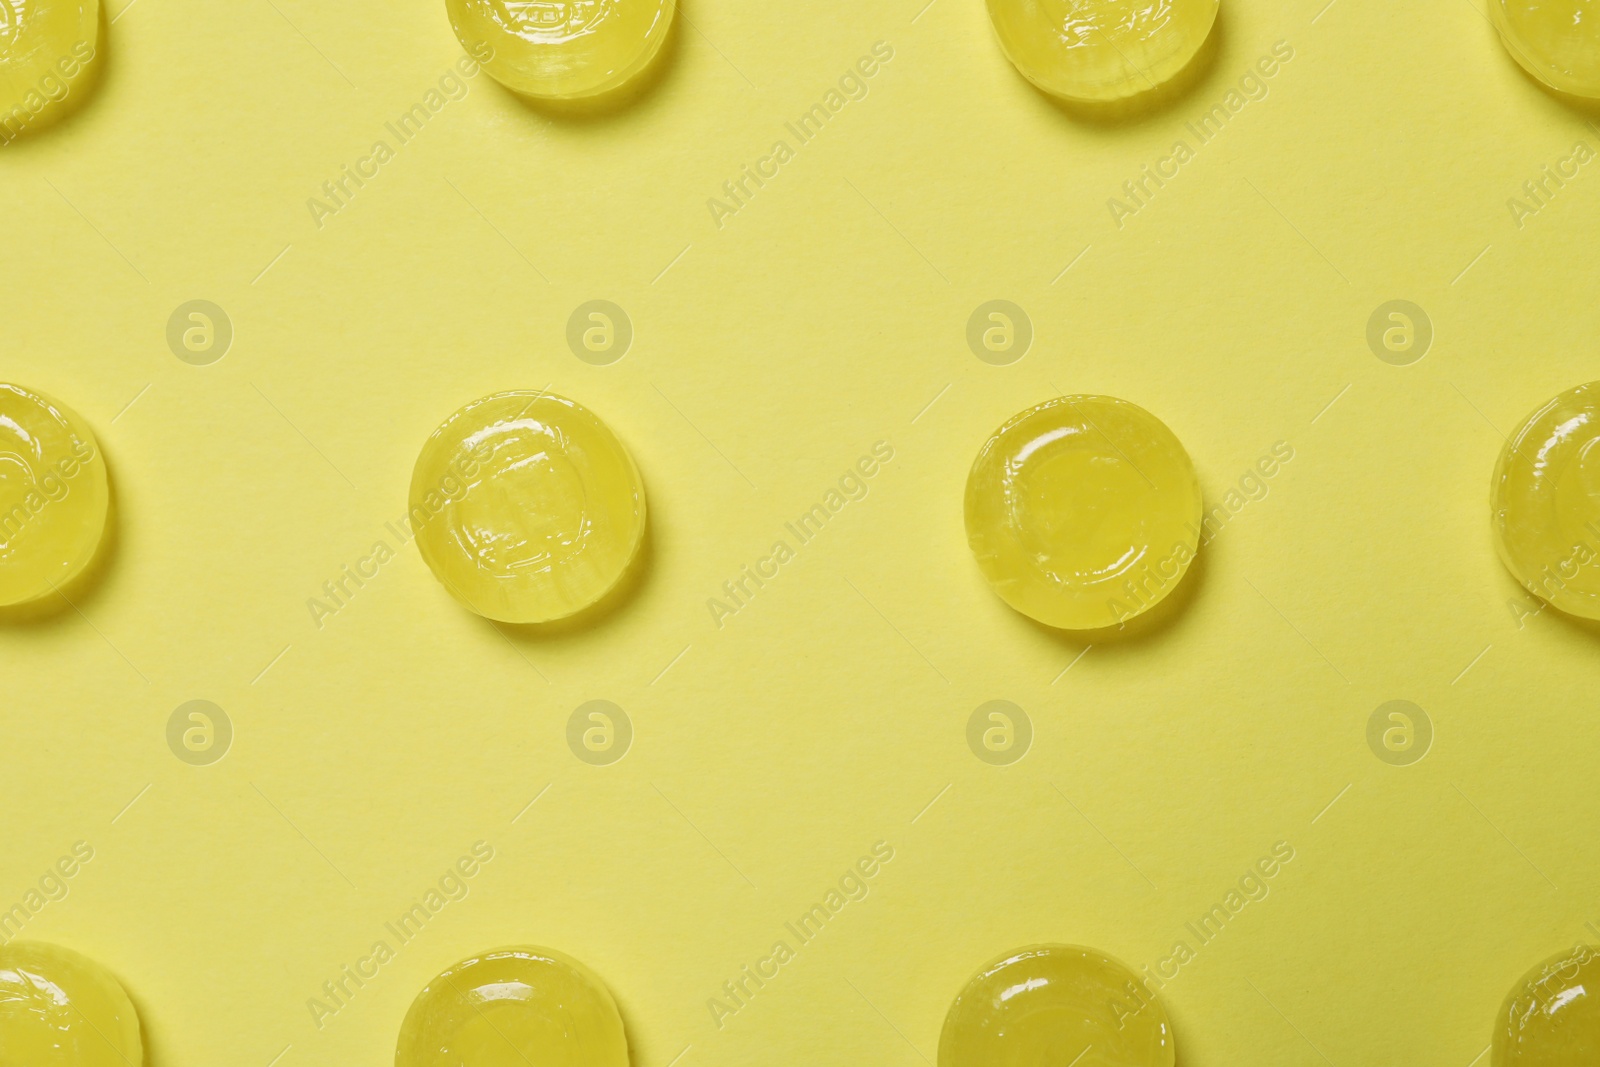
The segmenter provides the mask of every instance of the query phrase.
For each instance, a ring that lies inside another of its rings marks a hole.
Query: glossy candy
[[[986,441],[971,468],[965,494],[965,524],[970,547],[991,587],[1013,608],[1049,626],[1090,630],[1120,623],[1153,607],[1177,586],[1197,550],[1201,520],[1201,495],[1192,463],[1178,440],[1164,424],[1139,406],[1115,398],[1079,395],[1057,398],[1015,415]]]
[[[93,432],[72,410],[43,394],[16,385],[0,384],[0,606],[23,604],[46,596],[75,578],[93,559],[105,531],[109,502],[106,468]]]
[[[59,946],[38,942],[16,941],[0,946],[0,1065],[20,1067],[139,1067],[144,1061],[138,1016],[124,989],[109,972],[84,956]]]
[[[1556,955],[1534,967],[1510,992],[1501,1008],[1492,1037],[1491,1067],[1591,1067],[1600,1061],[1600,953],[1590,946],[1579,946]]]
[[[1518,63],[1539,80],[1560,91],[1584,97],[1600,98],[1600,5],[1593,0],[1489,0],[1489,9],[1505,46]]]
[[[22,131],[47,125],[80,82],[83,66],[94,58],[99,28],[99,0],[0,0],[0,143],[7,142]]]
[[[535,4],[521,0],[445,0],[450,19],[459,41],[493,77],[512,90],[534,97],[557,100],[590,97],[618,89],[646,69],[664,44],[675,12],[675,0],[544,0]]]
[[[511,947],[462,960],[439,975],[416,997],[401,1026],[395,1057],[396,1067],[630,1067],[623,1022],[612,998],[602,981],[581,963],[556,951],[531,947]]]
[[[1525,587],[1563,611],[1585,618],[1600,620],[1600,381],[1564,391],[1533,412],[1508,440],[1499,457],[1491,484],[1491,518],[1494,537],[1502,561]]]
[[[1218,0],[987,0],[989,15],[1004,52],[1019,71],[1042,90],[1067,99],[1082,102],[1110,102],[1155,89],[1181,71],[1199,51],[1210,32],[1218,10]]]
[[[1174,1067],[1175,1049],[1171,1027],[1161,1002],[1126,966],[1094,950],[1077,946],[1039,945],[1010,952],[986,964],[963,988],[948,1012],[939,1041],[937,1067],[1068,1067]]]
[[[597,602],[618,583],[638,553],[645,530],[645,497],[640,475],[624,445],[596,415],[570,400],[541,392],[515,391],[493,395],[468,404],[447,419],[426,442],[415,466],[410,493],[410,519],[422,557],[451,593],[478,614],[505,623],[540,623],[568,616]]]

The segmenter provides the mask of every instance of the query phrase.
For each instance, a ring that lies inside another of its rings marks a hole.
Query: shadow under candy
[[[1099,102],[1072,100],[1056,96],[1029,81],[1028,85],[1060,113],[1078,122],[1109,128],[1129,126],[1146,120],[1171,109],[1180,101],[1192,95],[1200,84],[1206,81],[1216,68],[1218,58],[1226,42],[1226,25],[1227,5],[1223,3],[1202,47],[1184,68],[1165,82],[1119,100]],[[1018,71],[1018,78],[1027,79]]]
[[[676,70],[681,54],[682,24],[688,22],[681,1],[659,50],[644,70],[618,87],[597,95],[572,99],[550,99],[530,96],[501,85],[504,94],[532,114],[569,126],[577,127],[604,122],[631,110],[638,101],[653,94]]]

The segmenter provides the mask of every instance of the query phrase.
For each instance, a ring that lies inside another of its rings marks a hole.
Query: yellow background
[[[3,907],[81,838],[96,855],[25,932],[79,948],[112,968],[139,1004],[152,1064],[387,1064],[405,1007],[431,975],[479,948],[549,944],[588,962],[617,995],[639,1067],[932,1061],[948,1003],[972,971],[998,951],[1039,940],[1089,943],[1136,965],[1155,962],[1279,840],[1296,858],[1164,990],[1183,1064],[1471,1064],[1512,981],[1600,920],[1593,778],[1596,634],[1551,611],[1529,618],[1490,544],[1485,491],[1501,437],[1546,397],[1596,375],[1596,163],[1518,229],[1506,201],[1581,140],[1600,149],[1592,115],[1539,89],[1511,63],[1476,1],[1225,0],[1210,63],[1176,100],[1127,122],[1069,113],[1033,91],[1002,58],[977,0],[772,5],[690,0],[650,88],[625,110],[586,119],[531,108],[480,75],[320,230],[305,204],[462,56],[437,1],[142,0],[108,12],[100,85],[67,122],[0,150],[9,202],[3,376],[60,396],[94,426],[111,464],[118,514],[115,555],[77,609],[0,631],[7,761]],[[455,606],[409,546],[319,630],[305,604],[398,518],[421,441],[460,404],[494,390],[548,386],[597,410],[633,450],[651,495],[651,556],[636,594],[595,627],[552,634],[502,632]],[[1212,505],[1278,440],[1295,456],[1204,551],[1160,626],[1087,640],[1030,626],[986,589],[964,545],[960,490],[978,444],[1008,416],[1061,390],[1116,394],[1156,412],[1190,449]],[[895,458],[744,610],[715,628],[705,603],[881,439]],[[305,1004],[479,839],[496,858],[320,1031]],[[880,839],[896,856],[823,932],[719,1030],[705,1004]],[[719,230],[705,203],[880,40],[895,54],[854,101]],[[1295,58],[1120,230],[1105,204],[1282,39]],[[609,768],[582,764],[565,745],[567,716],[592,697],[616,701],[634,722],[633,751]],[[1363,336],[1373,308],[1400,297],[1426,308],[1437,336],[1422,362],[1399,368],[1375,359]],[[968,715],[990,698],[1016,701],[1034,722],[1033,750],[1009,768],[980,763],[964,740]],[[981,364],[963,339],[971,309],[996,297],[1025,307],[1038,336],[1020,363]],[[637,337],[620,363],[590,367],[566,349],[567,315],[592,297],[623,305]],[[220,363],[190,367],[166,348],[166,318],[193,297],[225,307],[237,336]],[[225,708],[237,734],[221,763],[185,766],[164,742],[172,709],[200,697]],[[1391,698],[1424,707],[1437,735],[1420,764],[1386,766],[1366,746],[1367,717]]]

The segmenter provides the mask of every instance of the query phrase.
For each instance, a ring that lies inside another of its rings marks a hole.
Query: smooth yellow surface
[[[1150,609],[1174,591],[1193,559],[1201,536],[1202,498],[1192,462],[1175,435],[1159,419],[1132,403],[1112,397],[1072,395],[1055,398],[1016,414],[983,444],[967,478],[964,513],[969,545],[983,573],[1000,597],[1021,613],[1053,627],[1088,629],[1117,625]]]
[[[93,559],[105,533],[109,500],[106,466],[93,432],[84,420],[60,402],[27,387],[0,382],[0,606],[21,604],[47,596],[71,582]]]
[[[1037,945],[1002,954],[973,976],[951,1005],[939,1039],[938,1067],[1033,1067],[1045,1064],[1081,1064],[1087,1067],[1174,1067],[1175,1047],[1171,1025],[1158,997],[1125,965],[1093,949],[1067,945]]]
[[[69,949],[43,942],[15,941],[0,945],[0,1067],[139,1067],[144,1062],[138,1015],[117,979],[92,960]]]
[[[100,86],[71,119],[0,149],[11,207],[1,268],[5,378],[48,389],[91,423],[112,468],[118,540],[93,593],[41,623],[0,626],[8,794],[29,808],[5,823],[0,918],[79,837],[96,848],[66,896],[32,912],[22,936],[82,947],[129,984],[157,1067],[267,1067],[360,1067],[384,1063],[417,990],[470,951],[513,943],[554,945],[591,965],[614,993],[639,1067],[734,1067],[923,1066],[961,983],[1000,950],[1046,941],[1097,945],[1158,978],[1185,1067],[1327,1067],[1308,1039],[1339,1067],[1467,1067],[1483,1050],[1512,980],[1600,919],[1594,634],[1527,593],[1497,559],[1485,501],[1496,454],[1527,412],[1597,371],[1600,173],[1591,162],[1518,228],[1506,200],[1597,134],[1519,68],[1471,4],[1228,0],[1211,60],[1167,107],[1115,125],[1058,109],[998,54],[982,3],[700,0],[663,50],[660,78],[628,108],[584,121],[541,111],[456,66],[465,57],[440,2],[108,0]],[[452,602],[401,523],[420,445],[463,402],[510,387],[547,388],[597,412],[632,451],[649,490],[650,532],[636,591],[596,624],[555,633],[493,626]],[[961,497],[977,447],[1014,413],[1068,391],[1130,398],[1178,432],[1219,526],[1169,600],[1125,631],[1087,635],[1041,628],[994,596],[967,549]],[[166,745],[168,719],[189,700],[210,700],[232,719],[232,749],[209,767],[185,764]],[[227,356],[205,367],[175,357],[164,332],[174,310],[199,298],[223,307],[235,327]],[[1029,351],[1005,367],[975,357],[964,333],[975,308],[998,298],[1018,304],[1035,326]],[[1417,303],[1435,326],[1426,358],[1394,367],[1367,347],[1372,312],[1397,298]],[[1367,747],[1368,717],[1393,699],[1424,709],[1435,728],[1425,759],[1395,767]],[[626,309],[635,333],[624,358],[594,367],[567,345],[573,311],[600,298]],[[1032,747],[1008,766],[983,762],[966,743],[973,711],[1001,699],[1028,713]],[[626,758],[598,767],[574,755],[568,722],[590,700],[612,701],[632,722]],[[382,139],[395,154],[319,226],[306,203]],[[1106,203],[1183,138],[1194,156],[1117,226]],[[783,139],[794,155],[739,207],[722,190]],[[496,853],[463,888],[438,881],[480,836]],[[1295,857],[1249,897],[1238,883],[1282,839]],[[435,90],[443,104],[405,144],[385,128]],[[804,144],[785,127],[836,92],[844,105]],[[386,928],[433,893],[437,910],[405,944]],[[1236,93],[1242,106],[1206,144],[1188,130]],[[1237,892],[1238,911],[1209,942],[1187,930]],[[785,928],[831,900],[838,909],[807,942]],[[868,877],[857,866],[881,838],[894,856]],[[348,980],[381,939],[394,957]]]
[[[642,480],[626,448],[596,415],[569,399],[535,391],[508,391],[470,402],[447,419],[424,444],[412,477],[408,516],[424,561],[457,599],[484,617],[509,623],[538,623],[564,618],[596,603],[621,579],[636,555],[644,535],[646,506]]]
[[[1587,619],[1600,620],[1600,383],[1589,383],[1563,392],[1539,407],[1509,436],[1496,464],[1491,484],[1491,520],[1497,548],[1505,565],[1528,590],[1566,612]]]
[[[485,58],[484,69],[509,88],[536,98],[571,99],[594,96],[620,88],[647,69],[665,42],[675,12],[675,0],[543,0],[533,3],[510,0],[445,0],[451,23],[464,48],[473,56]]]
[[[1489,8],[1507,49],[1529,73],[1557,90],[1583,97],[1600,98],[1600,5],[1593,0],[1489,0]]]
[[[1530,970],[1509,992],[1499,1014],[1493,1036],[1491,1067],[1586,1067],[1600,1061],[1600,958],[1591,946],[1580,945],[1549,958]]]
[[[99,33],[99,0],[5,0],[0,3],[0,144],[8,143],[17,135],[44,127],[54,120],[72,95],[75,84],[81,86],[87,78],[84,69],[95,57]]]
[[[986,0],[991,21],[1004,53],[1024,76],[1044,91],[1075,101],[1102,102],[1117,100],[1156,89],[1183,69],[1201,49],[1217,16],[1218,0]]]
[[[629,1067],[629,1057],[622,1019],[605,984],[582,963],[553,950],[530,947],[511,947],[483,953],[448,968],[427,985],[414,1001],[400,1029],[394,1067]]]

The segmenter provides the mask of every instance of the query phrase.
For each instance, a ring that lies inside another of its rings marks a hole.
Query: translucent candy
[[[144,1059],[138,1016],[124,989],[110,973],[84,956],[64,948],[40,942],[16,941],[0,946],[0,1063],[22,1067],[140,1067]]]
[[[575,99],[599,95],[619,88],[645,70],[662,47],[674,15],[676,0],[543,0],[534,4],[518,0],[445,0],[451,23],[464,48],[483,62],[483,68],[509,89],[545,99]]]
[[[966,486],[965,517],[969,545],[991,587],[1013,608],[1048,626],[1088,630],[1118,624],[1150,609],[1175,589],[1197,551],[1201,525],[1202,498],[1192,463],[1179,441],[1165,425],[1142,408],[1116,398],[1078,395],[1057,398],[1016,415],[989,438],[974,461]]]
[[[1498,459],[1491,484],[1491,516],[1495,541],[1504,564],[1526,588],[1567,613],[1600,621],[1600,442],[1600,381],[1564,391],[1531,414],[1509,438]]]
[[[1200,50],[1210,32],[1218,10],[1218,0],[987,0],[989,15],[1005,54],[1024,76],[1045,91],[1073,101],[1110,102],[1155,89],[1180,72]]]
[[[99,27],[99,0],[0,0],[0,145],[24,132],[46,126],[63,111],[66,100],[84,85],[84,69],[95,57]]]
[[[1098,1067],[1174,1067],[1175,1047],[1170,1023],[1159,1000],[1126,966],[1094,950],[1077,946],[1040,945],[1009,952],[986,965],[966,984],[949,1009],[938,1044],[938,1067],[1030,1067],[1077,1064]]]
[[[435,978],[415,999],[401,1026],[394,1067],[630,1067],[623,1023],[613,999],[601,980],[577,960],[544,948],[520,947],[497,950],[459,962]]]
[[[105,532],[109,501],[106,467],[92,431],[73,411],[43,394],[14,385],[0,383],[0,606],[23,604],[47,596],[79,575],[94,557]]]
[[[1600,1062],[1600,955],[1593,947],[1579,946],[1548,959],[1531,970],[1508,995],[1500,1011],[1492,1037],[1491,1067],[1589,1067]]]
[[[1590,0],[1489,0],[1490,12],[1508,52],[1532,75],[1557,90],[1584,97],[1600,98],[1600,6]]]
[[[493,395],[468,404],[445,421],[425,444],[415,466],[410,493],[410,519],[422,557],[451,594],[478,614],[505,623],[540,623],[566,617],[598,602],[624,576],[642,544],[646,519],[644,491],[640,475],[624,445],[596,415],[570,400],[546,393],[517,391]]]

